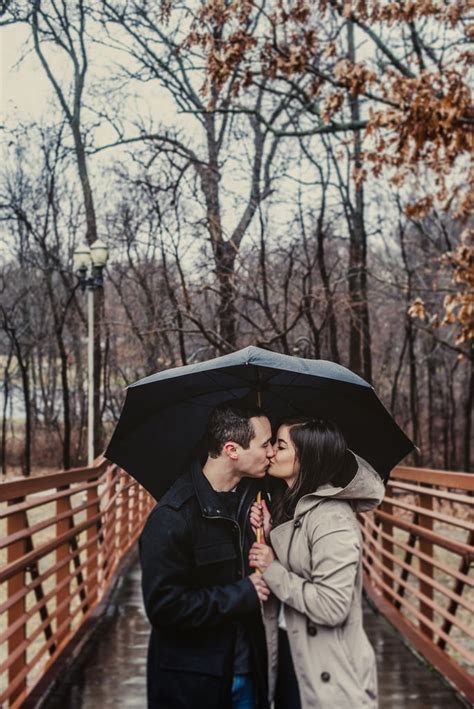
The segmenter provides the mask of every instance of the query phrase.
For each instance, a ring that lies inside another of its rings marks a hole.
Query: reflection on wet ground
[[[431,670],[419,660],[414,655],[404,644],[395,630],[382,616],[372,611],[370,607],[366,604],[364,611],[364,623],[366,632],[376,652],[379,684],[379,705],[381,709],[459,709],[465,705],[458,700],[454,692],[443,681],[438,674]]]
[[[81,659],[80,666],[61,683],[44,706],[48,709],[101,709],[110,707],[127,709],[146,708],[146,658],[149,628],[142,604],[139,565],[135,564],[123,581],[108,610],[107,619],[101,625]],[[366,607],[365,612],[366,630],[377,654],[379,677],[380,709],[449,709],[463,706],[456,698],[455,694],[432,672],[427,669],[403,644],[398,635],[386,621]]]

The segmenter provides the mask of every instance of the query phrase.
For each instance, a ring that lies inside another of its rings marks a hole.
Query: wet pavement
[[[96,632],[73,672],[58,686],[43,707],[47,709],[106,709],[110,707],[127,709],[146,708],[146,661],[149,627],[143,608],[140,584],[140,570],[137,562],[123,579],[107,612],[107,617]],[[394,629],[379,615],[366,606],[365,611],[365,627],[377,655],[379,678],[379,709],[441,709],[458,708],[464,706],[438,676],[424,665],[407,649]]]

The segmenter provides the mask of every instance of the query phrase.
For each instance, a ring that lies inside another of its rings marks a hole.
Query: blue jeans
[[[251,674],[238,674],[234,676],[232,686],[232,703],[233,709],[255,709],[255,696],[253,680]]]

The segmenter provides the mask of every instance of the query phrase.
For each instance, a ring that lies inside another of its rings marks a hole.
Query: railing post
[[[70,589],[71,582],[70,581],[56,592],[56,609],[64,602],[65,606],[58,613],[56,617],[56,628],[58,629],[63,626],[57,634],[57,644],[60,644],[68,634],[70,629],[70,623],[67,622],[70,615],[70,602],[66,603],[71,598]],[[56,515],[58,516],[68,511],[72,513],[70,503],[70,497],[62,497],[56,501]],[[57,548],[55,553],[56,563],[60,563],[68,557],[70,550],[69,543],[64,543]],[[68,532],[71,528],[70,519],[67,517],[56,522],[56,537]],[[64,563],[56,572],[56,586],[58,586],[66,579],[69,574],[69,563]],[[67,489],[67,486],[59,488],[57,491]]]
[[[108,508],[104,516],[104,528],[103,551],[104,555],[102,567],[103,567],[103,580],[105,585],[115,566],[115,562],[117,551],[117,520],[118,498],[115,497],[117,490],[117,480],[118,478],[116,466],[112,465],[107,472],[106,479],[106,483],[108,491],[103,503],[104,507]]]
[[[420,537],[419,544],[419,550],[431,558],[433,555],[433,543]],[[429,620],[433,622],[433,608],[421,599],[419,606],[421,614]],[[431,584],[420,579],[419,584],[420,592],[433,601],[433,588]],[[432,495],[420,493],[420,506],[431,511],[433,510],[433,499]],[[424,560],[420,560],[420,571],[431,579],[433,578],[433,565]],[[419,519],[419,525],[429,530],[433,530],[433,518],[420,514]],[[420,620],[420,629],[428,638],[433,639],[433,631]]]
[[[25,512],[17,512],[7,518],[7,534],[10,535],[19,532],[28,527],[27,518]],[[10,656],[26,641],[26,619],[17,630],[11,634],[8,640],[8,652]],[[12,626],[17,620],[26,614],[26,596],[23,596],[8,609],[8,627]],[[26,570],[21,570],[7,581],[7,591],[9,598],[24,588],[26,579]],[[8,546],[7,555],[8,563],[14,562],[23,557],[26,552],[26,540],[22,539]],[[18,674],[22,672],[26,666],[27,656],[25,648],[9,668],[9,682],[13,683]],[[10,696],[10,705],[27,689],[26,675]],[[23,498],[11,500],[10,505],[23,501]]]
[[[135,482],[129,490],[129,533],[128,535],[130,544],[133,537],[133,534],[136,516],[137,487]]]
[[[392,522],[388,520],[382,519],[381,521],[382,531],[388,536],[393,537],[394,530],[394,526]],[[384,537],[382,539],[382,549],[393,555],[394,549],[393,541]],[[384,570],[386,568],[393,573],[394,566],[393,561],[384,555],[382,559],[381,558]],[[383,570],[382,575],[384,583],[391,589],[393,589],[394,582],[392,577]],[[381,505],[381,509],[388,514],[393,515],[393,504],[384,500]],[[388,601],[393,604],[394,600],[389,591],[384,589],[383,594]]]
[[[124,473],[121,473],[120,480],[120,521],[119,544],[120,556],[125,552],[128,546],[129,536],[129,489],[127,486],[127,478]]]
[[[98,553],[101,539],[97,538],[96,543],[92,545],[92,540],[96,534],[101,525],[94,525],[87,528],[86,538],[88,543],[86,554],[86,576],[87,596],[88,604],[93,605],[98,597],[98,580],[99,558]],[[86,513],[86,518],[88,521],[98,514],[100,510],[99,502],[94,502],[98,497],[99,493],[98,486],[98,481],[94,485],[87,490],[87,501],[88,505]],[[97,552],[97,557],[93,557]]]

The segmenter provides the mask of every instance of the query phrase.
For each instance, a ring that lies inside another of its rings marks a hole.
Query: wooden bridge
[[[1,707],[69,706],[92,709],[97,706],[145,707],[144,674],[148,629],[141,602],[135,543],[154,500],[119,468],[101,459],[95,466],[0,485],[0,547],[1,613],[0,700]],[[473,612],[471,567],[474,557],[472,512],[474,475],[400,467],[393,472],[382,507],[360,518],[365,543],[364,554],[367,631],[377,651],[381,708],[394,709],[409,707],[448,707],[474,703],[474,634],[470,620]],[[104,633],[94,633],[99,621],[106,624]],[[114,613],[125,604],[129,612]],[[406,646],[418,653],[417,659]]]

